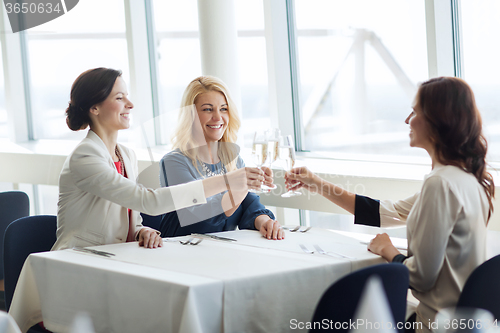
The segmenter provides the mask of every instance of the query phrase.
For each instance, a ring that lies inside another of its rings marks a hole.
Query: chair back
[[[1,192],[0,195],[0,280],[4,279],[3,250],[3,244],[4,234],[7,227],[10,223],[22,217],[29,216],[29,199],[28,195],[24,192],[20,191],[9,191],[5,192]]]
[[[496,319],[500,319],[500,285],[498,282],[498,278],[500,275],[500,255],[497,255],[477,267],[471,274],[467,280],[457,303],[457,307],[468,307],[485,309],[491,312]]]
[[[5,231],[4,244],[5,285],[5,297],[7,310],[9,309],[17,282],[26,258],[32,253],[50,251],[56,240],[56,231],[57,227],[56,216],[50,215],[40,215],[36,216],[30,216],[21,218],[11,223]]]
[[[409,271],[403,264],[380,264],[361,269],[350,274],[337,281],[328,288],[321,298],[315,310],[312,322],[321,322],[325,319],[334,323],[349,323],[350,320],[355,320],[354,316],[366,282],[371,276],[376,275],[380,277],[388,300],[395,323],[401,322],[405,322],[407,292],[409,285]],[[310,332],[324,332],[320,329],[311,329]],[[349,328],[346,329],[342,328],[335,330],[348,332]]]

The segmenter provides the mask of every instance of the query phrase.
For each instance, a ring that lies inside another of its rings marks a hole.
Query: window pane
[[[179,1],[155,0],[154,5],[155,23],[157,36],[159,40],[158,47],[159,61],[158,65],[159,79],[161,124],[162,132],[162,143],[168,145],[177,120],[177,112],[184,89],[191,80],[202,74],[198,27],[197,0]],[[251,141],[251,133],[255,128],[255,124],[270,124],[268,104],[266,53],[265,43],[263,3],[259,0],[236,1],[236,18],[238,33],[239,73],[241,86],[242,108],[240,115],[243,121],[240,129],[239,136]],[[164,13],[176,13],[169,15],[166,20]]]
[[[463,77],[471,86],[475,94],[477,105],[482,115],[485,135],[487,136],[490,160],[500,161],[500,116],[498,109],[500,102],[500,83],[498,79],[500,75],[500,69],[497,65],[500,46],[497,42],[500,26],[498,19],[500,15],[500,2],[493,0],[462,0],[462,36],[464,72]]]
[[[428,79],[425,15],[424,1],[382,0],[378,1],[362,0],[343,1],[339,0],[297,0],[295,9],[297,30],[300,105],[304,130],[303,147],[307,150],[333,152],[335,156],[346,153],[393,155],[408,154],[426,156],[423,150],[408,149],[408,127],[404,122],[410,110],[418,82]]]
[[[8,136],[7,117],[7,112],[5,108],[5,86],[4,81],[3,64],[2,49],[2,45],[0,42],[0,138],[7,138]]]
[[[239,137],[244,139],[244,147],[251,147],[253,134],[256,128],[262,128],[271,127],[269,104],[266,44],[264,29],[264,16],[263,1],[259,0],[248,0],[244,1],[236,1],[236,21],[238,32],[238,43],[239,71],[241,87],[242,109],[240,112],[242,119],[242,125],[239,132]]]
[[[125,21],[123,0],[109,0],[104,2],[99,0],[88,0],[79,2],[77,6],[66,14],[52,21],[32,29],[28,30],[28,50],[31,84],[31,99],[35,139],[81,139],[87,131],[73,132],[66,126],[64,112],[68,104],[71,86],[79,74],[88,69],[99,67],[108,67],[122,70],[125,81],[129,81],[127,46],[125,35]],[[121,136],[119,140],[124,141]]]
[[[179,107],[184,90],[190,81],[201,75],[201,62],[198,23],[197,0],[176,1],[172,0],[154,0],[154,18],[158,42],[157,46],[158,58],[158,81],[160,112],[161,144],[170,144],[171,137],[176,127]]]

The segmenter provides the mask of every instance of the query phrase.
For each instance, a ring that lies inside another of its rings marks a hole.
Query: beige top
[[[417,329],[417,332],[430,332],[429,323],[433,322],[438,310],[448,307],[455,306],[465,282],[474,269],[486,260],[486,229],[489,205],[485,191],[474,176],[457,167],[438,165],[425,177],[421,192],[409,198],[397,202],[381,201],[380,206],[381,227],[392,226],[406,222],[408,243],[408,257],[404,262],[410,273],[410,284],[413,294],[420,302],[417,308],[417,320],[423,323],[423,329]]]
[[[73,152],[69,155],[64,164],[59,179],[59,195],[57,219],[57,241],[51,250],[56,250],[80,246],[82,247],[125,242],[129,233],[129,227],[135,229],[131,234],[135,236],[142,227],[142,220],[139,211],[150,215],[158,215],[175,210],[199,204],[206,203],[202,180],[166,188],[148,189],[136,183],[138,172],[137,162],[134,152],[122,145],[118,145],[125,167],[128,178],[123,177],[117,172],[113,161],[104,143],[97,134],[90,130],[86,138],[80,142]],[[132,209],[131,220],[129,220],[127,209]]]

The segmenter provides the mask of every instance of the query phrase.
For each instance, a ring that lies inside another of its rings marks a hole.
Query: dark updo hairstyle
[[[435,157],[441,164],[458,166],[471,173],[475,176],[486,192],[489,203],[489,210],[488,221],[493,211],[493,201],[495,189],[493,178],[486,170],[487,141],[482,132],[482,119],[476,104],[473,92],[469,85],[464,80],[453,77],[437,77],[429,80],[421,84],[417,93],[416,102],[420,107],[429,125],[431,139],[435,146]]]
[[[71,130],[76,131],[84,129],[91,124],[91,120],[89,114],[91,107],[100,103],[107,99],[111,92],[117,78],[122,75],[122,71],[106,68],[95,68],[83,72],[74,82],[71,89],[71,100],[66,111],[66,123]]]

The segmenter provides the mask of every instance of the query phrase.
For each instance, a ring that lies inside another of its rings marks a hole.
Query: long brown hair
[[[480,113],[477,108],[473,92],[469,85],[463,80],[455,77],[437,77],[429,80],[421,84],[417,93],[416,102],[420,106],[429,126],[431,139],[435,145],[435,158],[444,165],[454,165],[460,167],[474,175],[485,191],[489,202],[489,208],[488,221],[491,216],[493,209],[492,199],[494,198],[495,187],[492,175],[486,169],[487,141],[482,132],[482,121]]]

